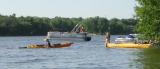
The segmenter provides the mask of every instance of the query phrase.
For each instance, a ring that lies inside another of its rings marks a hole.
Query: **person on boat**
[[[110,43],[110,33],[108,31],[106,34],[105,41],[106,43]]]
[[[85,32],[85,28],[82,26],[81,25],[80,32]]]
[[[81,26],[76,30],[76,34],[77,33],[85,32],[85,28],[82,26]]]
[[[48,47],[51,47],[51,44],[48,38],[45,39],[48,44]]]

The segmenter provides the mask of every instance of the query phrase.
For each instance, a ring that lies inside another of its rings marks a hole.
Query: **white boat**
[[[118,43],[133,43],[137,41],[138,39],[138,38],[130,34],[126,36],[121,36],[115,39],[115,42]]]
[[[81,39],[79,40],[90,41],[91,39],[91,37],[87,34],[89,33],[85,32],[85,29],[83,28],[84,27],[78,24],[71,30],[73,31],[69,32],[48,32],[47,34],[47,38],[52,39],[57,39],[68,40],[66,41],[71,40],[78,40]]]
[[[91,39],[91,38],[88,34],[87,32],[82,32],[78,33],[72,32],[71,33],[67,32],[48,32],[47,34],[47,38],[52,39],[56,39],[69,40],[79,40],[90,41]]]

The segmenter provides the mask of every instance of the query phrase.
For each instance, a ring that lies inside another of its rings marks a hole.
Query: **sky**
[[[105,17],[110,19],[111,18],[131,18],[135,15],[134,8],[136,5],[136,4],[135,0],[0,0],[0,14],[3,15],[10,15],[14,13],[17,15],[15,16],[30,16],[47,17],[52,18],[56,16],[65,17],[70,17],[68,18],[77,17],[83,17],[83,18],[99,16],[101,17]]]

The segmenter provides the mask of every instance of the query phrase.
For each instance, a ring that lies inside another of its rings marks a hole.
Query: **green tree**
[[[110,30],[111,34],[126,34],[122,31],[124,31],[124,27],[123,29],[124,24],[119,20],[121,19],[114,18],[110,20]]]
[[[91,17],[83,20],[82,23],[85,28],[86,28],[88,32],[95,33],[104,34],[107,30],[108,32],[109,21],[105,18],[100,17],[96,16],[98,17]]]
[[[123,26],[124,30],[124,33],[128,34],[131,33],[135,33],[135,28],[137,27],[135,27],[137,23],[137,20],[132,18],[128,18],[130,19],[121,19],[121,22],[125,25]]]
[[[139,4],[136,8],[136,10],[137,18],[139,22],[137,26],[137,31],[141,34],[143,34],[143,37],[150,40],[150,39],[152,40],[156,40],[160,41],[160,5],[159,0],[137,0]]]
[[[71,31],[72,29],[75,25],[71,19],[67,18],[56,17],[51,20],[51,24],[53,31],[67,32]]]

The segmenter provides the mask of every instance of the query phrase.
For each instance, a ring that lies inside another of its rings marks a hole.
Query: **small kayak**
[[[74,43],[56,43],[58,44],[53,44],[50,46],[43,44],[39,45],[41,44],[37,44],[29,45],[25,47],[20,47],[23,48],[60,48],[69,47]]]
[[[151,48],[153,46],[150,44],[142,44],[128,43],[118,43],[120,44],[112,43],[108,43],[107,42],[106,47],[111,48]]]

